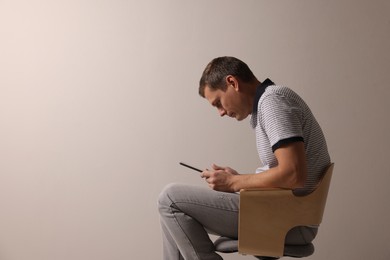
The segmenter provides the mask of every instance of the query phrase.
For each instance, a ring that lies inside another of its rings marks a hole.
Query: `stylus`
[[[203,172],[203,171],[199,169],[189,165],[182,162],[178,163],[183,166],[187,167],[191,169],[199,172]]]

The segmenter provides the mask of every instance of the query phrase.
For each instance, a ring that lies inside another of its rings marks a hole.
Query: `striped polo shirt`
[[[304,187],[294,190],[295,195],[303,195],[308,193],[313,190],[327,167],[330,163],[330,160],[324,135],[317,121],[313,115],[310,109],[300,96],[287,87],[275,85],[270,79],[266,79],[256,90],[255,100],[250,122],[255,131],[257,148],[262,166],[255,171],[259,173],[273,167],[277,166],[278,162],[273,152],[282,145],[294,142],[304,142],[308,169],[308,176]]]

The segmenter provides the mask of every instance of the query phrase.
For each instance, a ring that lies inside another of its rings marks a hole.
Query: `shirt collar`
[[[274,85],[274,83],[268,78],[267,78],[257,87],[254,100],[251,119],[251,124],[253,128],[255,128],[257,123],[257,122],[258,102],[268,86]]]

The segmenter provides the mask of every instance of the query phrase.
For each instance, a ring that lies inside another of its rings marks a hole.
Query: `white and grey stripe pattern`
[[[324,135],[317,121],[313,115],[310,109],[300,96],[290,89],[286,87],[273,85],[271,81],[267,80],[268,84],[263,84],[258,88],[263,88],[258,94],[254,103],[258,101],[256,109],[252,114],[251,126],[255,128],[258,153],[263,166],[257,169],[257,173],[276,166],[277,166],[277,160],[273,152],[283,144],[298,141],[304,141],[308,168],[308,176],[304,188],[297,189],[293,192],[298,195],[303,195],[311,191],[317,184],[327,166],[330,164],[330,160]]]

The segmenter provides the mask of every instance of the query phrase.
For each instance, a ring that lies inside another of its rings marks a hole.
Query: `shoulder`
[[[279,106],[284,103],[290,103],[295,100],[298,96],[294,91],[287,87],[283,86],[273,85],[274,86],[269,86],[261,97],[259,101],[258,106],[259,108],[263,108],[275,106]]]
[[[273,86],[269,86],[265,91],[262,97],[263,98],[269,97],[272,96],[286,97],[290,97],[299,96],[293,90],[288,87],[279,85],[271,85]]]

